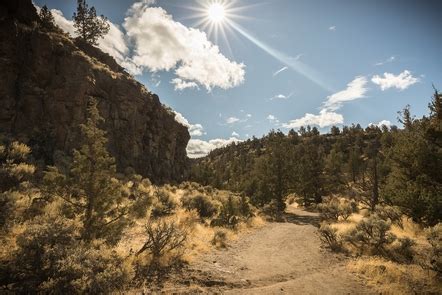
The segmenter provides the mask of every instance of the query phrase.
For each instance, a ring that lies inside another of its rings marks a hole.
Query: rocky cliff
[[[190,136],[186,128],[175,121],[173,113],[161,104],[157,95],[153,94],[124,71],[110,56],[91,46],[74,41],[61,33],[40,31],[36,25],[37,14],[30,0],[7,0],[0,3],[0,132],[24,140],[33,148],[35,155],[50,164],[59,152],[70,154],[79,141],[79,125],[85,121],[87,104],[91,97],[97,99],[100,113],[106,119],[102,127],[107,131],[109,142],[109,150],[117,160],[117,168],[122,171],[129,167],[156,182],[163,182],[182,179],[187,173],[188,160],[185,149]]]

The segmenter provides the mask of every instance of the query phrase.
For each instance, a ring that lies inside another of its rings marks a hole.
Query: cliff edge
[[[58,152],[70,154],[79,141],[79,125],[85,121],[88,101],[93,97],[97,100],[100,113],[105,120],[102,128],[106,130],[109,141],[108,149],[116,159],[118,171],[123,171],[129,167],[156,182],[178,181],[186,177],[188,166],[186,147],[190,138],[187,128],[175,121],[173,112],[161,104],[158,97],[136,81],[119,66],[112,57],[97,48],[73,39],[62,33],[41,31],[36,24],[38,19],[36,11],[30,0],[7,0],[0,3],[0,81],[0,132],[22,140],[30,145],[36,158],[44,159],[47,164],[52,164]]]

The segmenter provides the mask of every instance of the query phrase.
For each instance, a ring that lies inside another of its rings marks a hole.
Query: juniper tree
[[[82,40],[92,45],[97,45],[98,39],[102,37],[108,33],[110,28],[107,18],[102,15],[97,17],[96,9],[93,7],[89,8],[89,7],[85,0],[78,0],[77,12],[73,14],[74,23],[75,31],[79,36]]]
[[[143,204],[147,206],[149,202],[144,202],[140,199],[132,202],[123,193],[122,183],[116,179],[116,169],[115,160],[106,149],[107,140],[105,131],[98,127],[104,120],[99,114],[96,101],[91,99],[88,109],[88,117],[85,123],[80,125],[82,138],[79,149],[74,150],[72,162],[66,175],[59,172],[57,168],[52,167],[46,172],[45,181],[50,184],[49,191],[64,199],[71,208],[73,213],[80,217],[83,224],[82,239],[91,241],[97,238],[102,238],[112,243],[117,242],[128,221],[127,217],[133,214],[133,206]],[[149,195],[144,195],[140,198],[149,198]]]
[[[425,118],[418,120],[412,120],[409,112],[403,112],[403,116],[400,121],[404,124],[405,130],[395,134],[395,143],[390,153],[391,167],[391,172],[388,176],[384,190],[384,194],[388,201],[403,208],[407,214],[415,220],[431,225],[436,224],[442,220],[442,179],[440,171],[442,171],[442,152],[441,141],[442,135],[436,131],[437,125],[437,113],[434,112],[435,108],[431,107],[435,105],[434,100],[430,106],[430,118]]]

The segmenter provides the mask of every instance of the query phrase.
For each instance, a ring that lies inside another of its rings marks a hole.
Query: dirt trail
[[[206,255],[199,263],[191,268],[198,274],[199,286],[206,285],[197,289],[202,292],[233,294],[374,294],[369,288],[363,285],[359,279],[345,269],[345,260],[341,256],[330,253],[326,250],[321,248],[321,243],[317,233],[317,227],[319,220],[317,214],[304,211],[291,206],[287,209],[286,222],[272,222],[267,224],[262,228],[244,236],[239,240],[231,244],[228,249],[216,251]]]

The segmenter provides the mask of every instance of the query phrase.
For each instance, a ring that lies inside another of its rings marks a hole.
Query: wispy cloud
[[[287,95],[282,94],[278,94],[270,98],[270,100],[284,99],[288,99],[294,95],[294,93],[292,92]]]
[[[279,74],[287,70],[288,68],[289,67],[285,66],[275,72],[273,73],[273,77],[275,77]]]
[[[234,124],[240,121],[240,119],[236,117],[230,117],[226,119],[226,124]]]
[[[396,59],[396,57],[394,56],[392,56],[387,59],[383,61],[375,63],[375,66],[380,66],[390,63],[394,62]]]
[[[330,26],[328,29],[331,31],[336,31],[336,26]]]
[[[361,98],[363,98],[368,89],[366,86],[368,82],[366,78],[362,76],[357,76],[354,80],[347,84],[347,88],[332,95],[327,97],[327,99],[324,103],[324,108],[328,110],[334,111],[340,109],[343,103]]]
[[[233,131],[231,135],[233,137],[239,138],[237,137],[241,136],[235,131]]]
[[[395,76],[394,74],[390,73],[384,73],[383,76],[374,75],[371,80],[376,85],[380,86],[381,90],[384,91],[391,88],[396,88],[402,91],[406,89],[412,85],[419,82],[420,80],[412,75],[410,71],[406,70],[399,74]]]
[[[368,82],[366,78],[362,76],[358,76],[349,83],[345,89],[329,96],[327,98],[318,114],[306,113],[303,117],[281,124],[285,128],[297,128],[308,125],[315,125],[322,128],[330,126],[344,123],[344,119],[343,115],[336,112],[338,110],[342,107],[343,103],[365,97],[365,95],[368,90],[366,86]]]

